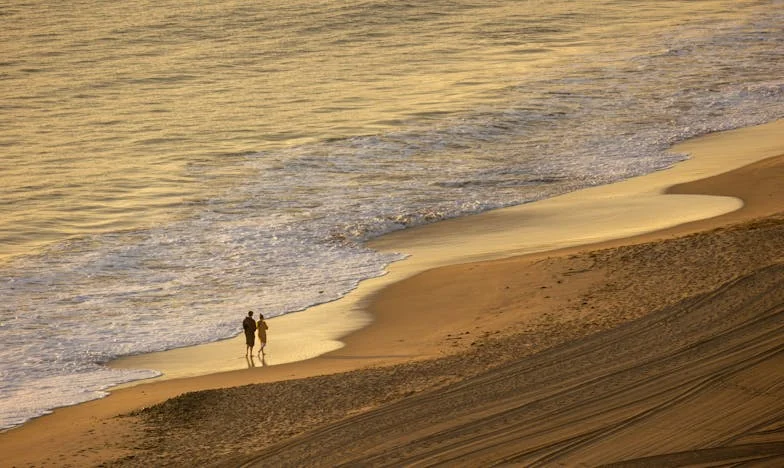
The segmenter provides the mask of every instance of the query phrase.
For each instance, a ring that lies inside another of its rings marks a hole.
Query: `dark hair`
[[[248,314],[248,316],[252,316],[253,315],[253,311],[249,311]]]

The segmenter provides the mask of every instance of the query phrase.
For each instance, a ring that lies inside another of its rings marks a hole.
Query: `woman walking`
[[[257,323],[257,330],[259,341],[260,346],[258,354],[264,354],[264,349],[267,341],[266,330],[269,328],[265,321],[263,314],[259,314],[259,319]]]

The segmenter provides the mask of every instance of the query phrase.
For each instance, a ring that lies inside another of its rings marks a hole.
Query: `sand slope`
[[[549,313],[517,323],[501,333],[481,336],[451,335],[475,344],[443,358],[240,388],[188,393],[141,412],[148,433],[133,458],[120,461],[122,466],[169,465],[267,466],[408,465],[489,466],[495,464],[590,466],[623,461],[651,467],[756,459],[779,467],[784,455],[784,375],[781,371],[784,341],[784,214],[704,232],[646,243],[540,258],[527,263],[513,259],[433,270],[400,286],[426,290],[440,273],[456,280],[428,302],[415,294],[424,309],[438,303],[440,294],[457,294],[469,278],[490,291],[496,278],[516,273],[510,284],[536,277],[540,296],[520,301],[517,288],[495,296],[493,314],[504,316],[550,295]]]
[[[433,392],[424,393],[330,425],[270,449],[255,457],[251,466],[365,464],[375,466],[424,465],[440,464],[479,466],[512,463],[530,466],[557,464],[593,466],[618,461],[643,463],[642,457],[657,457],[647,462],[660,466],[688,463],[726,462],[756,459],[784,461],[784,352],[784,263],[765,267],[620,327],[551,349]]]

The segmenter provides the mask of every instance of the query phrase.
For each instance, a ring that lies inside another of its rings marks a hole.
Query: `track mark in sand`
[[[711,448],[642,458],[611,464],[603,465],[604,468],[638,468],[664,466],[679,466],[714,463],[735,464],[750,462],[769,462],[773,466],[784,466],[784,442],[774,442],[727,447]]]
[[[275,445],[260,453],[243,466],[261,466],[268,462],[297,465],[455,465],[488,466],[511,463],[531,466],[587,464],[591,466],[626,461],[632,466],[680,460],[728,461],[765,460],[784,455],[784,374],[772,370],[784,368],[784,265],[776,264],[728,282],[712,292],[689,299],[619,327],[560,346],[433,392],[418,394]],[[729,408],[726,414],[716,414],[716,407]]]

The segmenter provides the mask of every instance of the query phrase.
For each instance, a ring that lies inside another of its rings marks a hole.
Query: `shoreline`
[[[439,266],[557,250],[634,237],[738,211],[743,204],[735,197],[720,197],[695,193],[668,193],[668,187],[717,175],[779,154],[780,148],[767,142],[766,135],[784,128],[783,120],[771,123],[707,135],[677,144],[669,150],[676,153],[693,153],[692,157],[668,169],[606,185],[588,188],[532,203],[500,209],[389,233],[367,243],[371,248],[385,252],[404,253],[408,258],[389,265],[385,275],[365,280],[343,298],[298,312],[268,319],[271,329],[265,362],[247,362],[239,350],[245,349],[242,333],[231,339],[159,352],[120,358],[109,363],[110,368],[153,369],[163,373],[161,377],[118,385],[115,389],[163,380],[199,376],[242,369],[258,365],[274,366],[308,360],[342,348],[345,337],[368,326],[374,319],[365,309],[369,298],[388,286],[416,274]],[[244,316],[244,311],[238,311],[238,321]]]
[[[293,379],[422,360],[444,355],[470,346],[448,336],[475,324],[477,318],[467,311],[441,310],[443,320],[430,318],[427,331],[422,331],[415,313],[400,314],[394,301],[383,302],[391,294],[397,295],[412,282],[432,281],[435,289],[444,279],[431,270],[452,263],[452,270],[466,271],[502,258],[513,258],[525,253],[529,262],[588,249],[605,248],[679,236],[767,214],[764,199],[748,201],[740,207],[729,183],[715,178],[732,178],[731,173],[748,164],[739,155],[762,162],[762,169],[753,169],[766,174],[768,164],[781,164],[784,147],[781,141],[784,125],[780,122],[705,136],[676,146],[673,150],[710,153],[724,152],[725,159],[707,167],[695,167],[697,156],[668,170],[527,205],[500,210],[393,233],[371,243],[374,248],[411,251],[410,259],[391,265],[389,275],[367,281],[350,300],[321,305],[315,314],[293,313],[291,329],[314,329],[320,324],[335,322],[338,326],[326,333],[332,346],[345,335],[345,345],[316,358],[267,367],[227,372],[211,372],[201,377],[147,381],[131,387],[111,391],[110,397],[60,409],[0,435],[0,449],[18,463],[32,463],[25,456],[47,457],[29,451],[31,447],[48,446],[52,459],[80,460],[76,453],[81,450],[85,461],[98,462],[126,455],[137,430],[126,420],[113,417],[160,402],[185,392]],[[537,248],[522,245],[514,239],[534,239],[525,223],[551,220],[557,210],[575,210],[576,206],[585,216],[558,227],[564,238],[542,235]],[[214,354],[218,345],[187,348],[180,360],[181,372],[188,372],[188,360],[199,362],[205,351]],[[507,317],[487,321],[477,333],[491,333],[521,317]],[[613,224],[607,222],[609,211],[596,205],[605,202],[622,210]],[[241,341],[225,340],[226,353],[240,355]],[[111,434],[96,436],[94,429],[99,425],[112,427]],[[711,196],[687,195],[706,191],[732,197],[719,200]],[[285,328],[277,318],[270,320],[271,332]],[[633,200],[618,200],[618,193],[634,193]],[[173,352],[166,352],[152,357],[163,363]],[[299,336],[290,340],[295,344],[312,338]],[[359,322],[365,327],[351,334],[351,328]],[[602,233],[596,233],[597,220],[603,220]],[[575,235],[576,229],[581,226],[589,235]],[[405,337],[404,352],[397,336]],[[679,184],[699,180],[703,181],[683,187]],[[660,196],[666,188],[674,195]],[[486,289],[472,293],[488,296]],[[270,347],[270,354],[285,352]],[[661,198],[668,198],[668,203],[658,204]],[[681,210],[677,216],[671,212],[676,208]],[[367,308],[374,314],[372,324]]]

